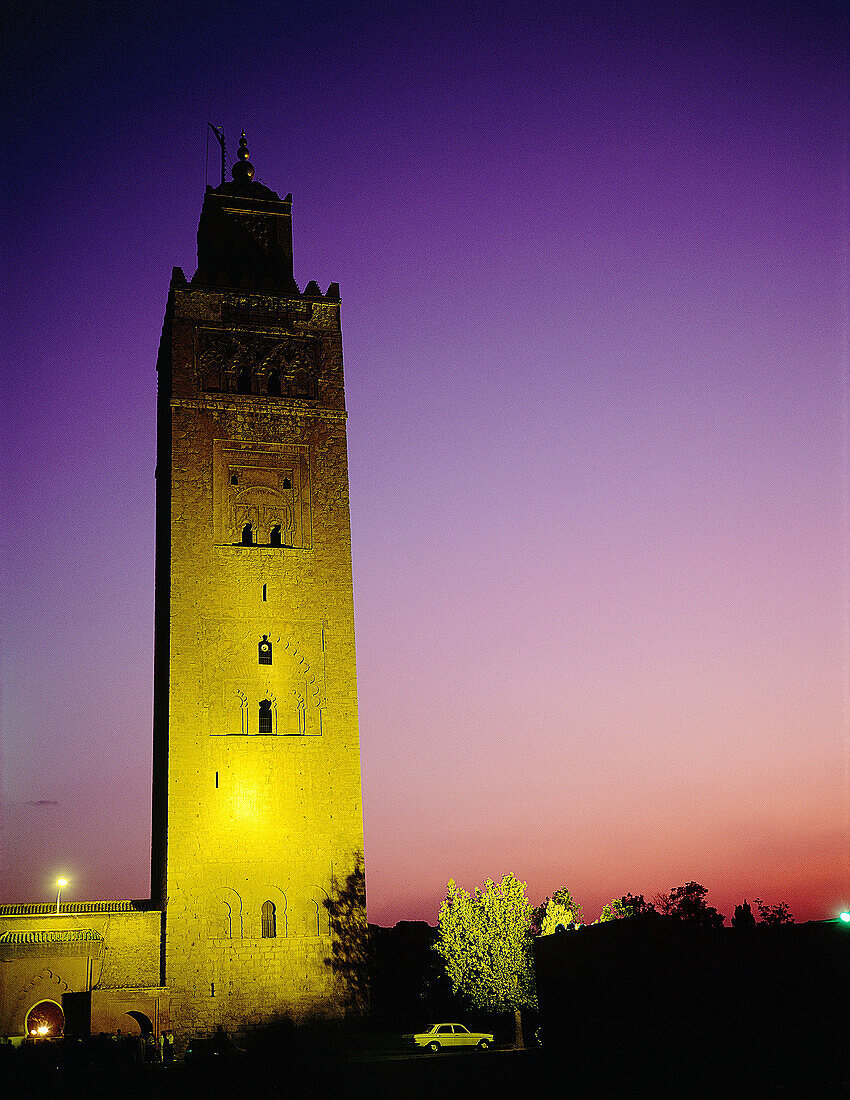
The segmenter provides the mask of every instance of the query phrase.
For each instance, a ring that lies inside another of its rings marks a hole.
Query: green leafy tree
[[[565,886],[554,892],[551,898],[547,898],[542,904],[534,909],[532,915],[532,934],[537,935],[548,935],[557,931],[574,929],[582,924],[582,908],[573,898],[570,892]]]
[[[782,902],[775,906],[769,906],[757,898],[756,903],[758,907],[760,924],[778,924],[795,923],[795,919],[790,911],[788,903]]]
[[[338,978],[347,1010],[354,1015],[363,1015],[369,1009],[369,979],[372,966],[372,948],[366,913],[366,887],[363,854],[359,851],[354,854],[354,868],[343,881],[333,874],[331,884],[331,894],[323,903],[328,912],[331,937],[331,957],[325,959],[325,963]]]
[[[509,873],[498,884],[489,879],[472,896],[450,879],[440,912],[435,950],[442,959],[454,993],[463,996],[473,1008],[484,1012],[514,1013],[517,1047],[523,1046],[521,1010],[538,1008],[532,959],[531,906],[525,895],[526,886]]]
[[[597,923],[601,923],[628,918],[632,915],[631,910],[624,903],[624,899],[613,899],[610,903],[604,906]]]

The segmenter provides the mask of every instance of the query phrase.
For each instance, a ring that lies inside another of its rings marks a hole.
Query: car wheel
[[[483,1038],[478,1044],[478,1049],[484,1051],[488,1050],[491,1044],[489,1040]]]
[[[439,1042],[433,1041],[428,1044],[428,1049],[433,1053],[439,1053],[441,1048]]]

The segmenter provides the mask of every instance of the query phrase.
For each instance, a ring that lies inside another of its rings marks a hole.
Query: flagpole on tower
[[[208,122],[208,126],[213,132],[220,146],[221,152],[221,184],[225,183],[226,161],[225,138],[223,128],[219,128]]]

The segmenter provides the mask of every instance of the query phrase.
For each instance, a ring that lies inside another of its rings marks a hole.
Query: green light
[[[842,922],[846,923],[850,923],[850,912],[846,911],[839,914],[839,918]]]

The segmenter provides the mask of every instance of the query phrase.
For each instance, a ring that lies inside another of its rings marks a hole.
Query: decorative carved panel
[[[205,649],[208,659],[204,671],[205,710],[211,736],[264,736],[259,724],[260,708],[263,703],[270,703],[272,736],[319,736],[322,732],[322,715],[326,690],[322,623],[279,623],[276,630],[263,622],[262,629],[274,646],[274,665],[259,665],[256,658],[256,639],[257,624],[229,622],[227,631],[216,630]]]
[[[310,549],[312,545],[312,516],[308,445],[263,444],[220,440],[213,444],[213,539],[219,545],[242,545],[245,526],[251,524],[252,546],[288,549]]]

